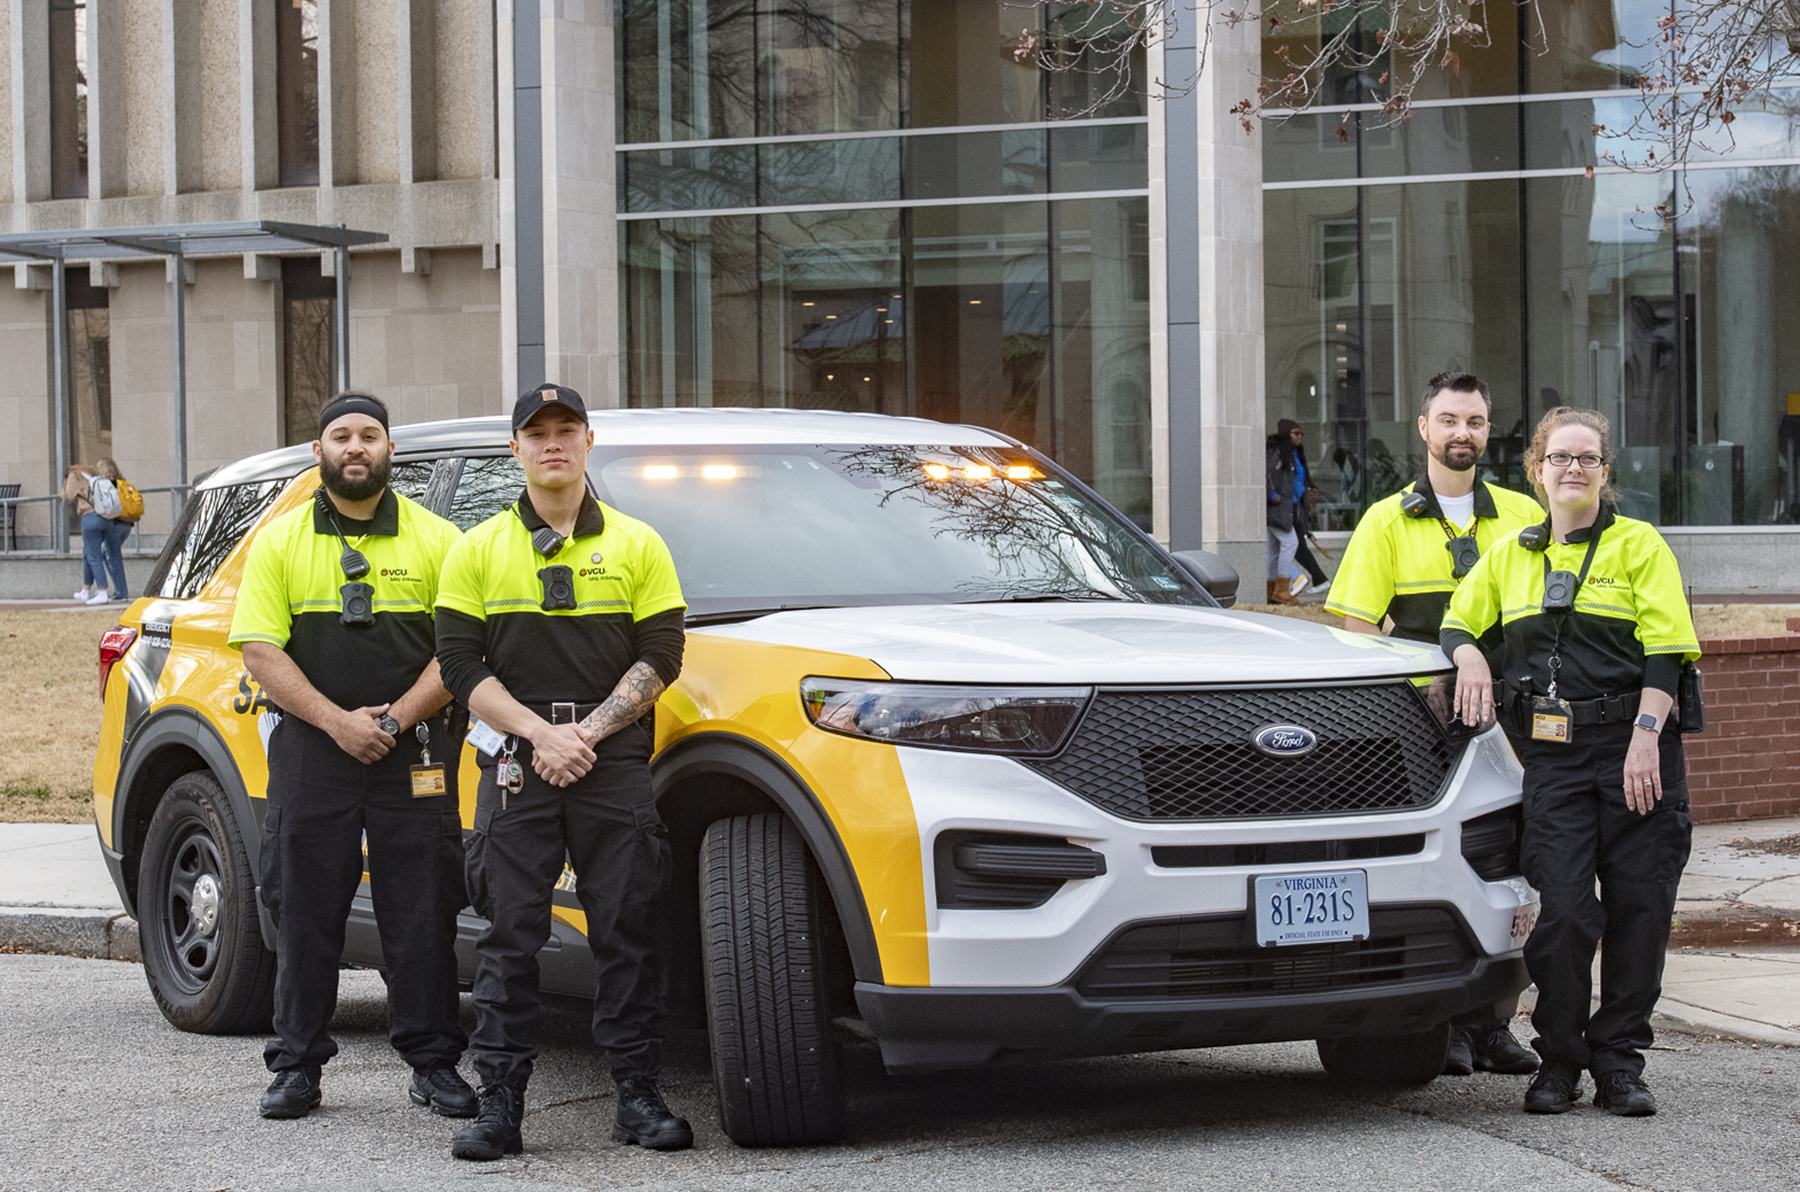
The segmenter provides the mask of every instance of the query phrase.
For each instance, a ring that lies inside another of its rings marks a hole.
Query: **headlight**
[[[1086,688],[1009,688],[866,682],[809,677],[802,682],[802,696],[809,718],[822,729],[895,743],[1010,754],[1046,754],[1055,752],[1069,735],[1092,691]]]

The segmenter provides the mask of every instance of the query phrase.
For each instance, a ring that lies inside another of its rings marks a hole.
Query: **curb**
[[[0,907],[0,948],[21,952],[44,953],[141,963],[142,957],[137,922],[124,913],[103,909],[85,909]]]

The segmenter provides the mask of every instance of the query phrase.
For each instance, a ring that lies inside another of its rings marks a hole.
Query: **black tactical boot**
[[[1474,1070],[1471,1033],[1468,1029],[1460,1026],[1452,1025],[1450,1029],[1450,1039],[1442,1071],[1442,1075],[1463,1076],[1472,1074]]]
[[[1617,1116],[1650,1116],[1657,1112],[1656,1099],[1641,1077],[1622,1071],[1611,1071],[1595,1075],[1596,1091],[1593,1104]]]
[[[457,1132],[453,1139],[452,1150],[454,1158],[481,1161],[493,1160],[522,1151],[523,1090],[501,1085],[491,1085],[482,1087],[479,1097],[479,1111],[475,1120]]]
[[[620,1143],[635,1143],[648,1149],[665,1150],[685,1149],[693,1145],[693,1134],[689,1123],[672,1112],[664,1102],[653,1079],[639,1078],[623,1082],[618,1089],[619,1100],[616,1123],[612,1132],[613,1140]]]
[[[455,1118],[473,1118],[478,1110],[478,1099],[476,1093],[460,1075],[454,1065],[445,1064],[423,1069],[415,1069],[409,1091],[409,1098],[415,1105],[427,1106],[438,1115]]]
[[[279,1072],[263,1095],[260,1106],[261,1116],[272,1119],[293,1119],[305,1116],[321,1103],[320,1073],[318,1069],[295,1069]]]
[[[1522,1075],[1537,1072],[1541,1062],[1540,1057],[1533,1051],[1523,1046],[1506,1026],[1502,1025],[1484,1031],[1478,1030],[1473,1033],[1473,1064],[1477,1070],[1506,1074]]]
[[[1562,1114],[1572,1108],[1575,1102],[1580,1081],[1580,1070],[1571,1066],[1547,1060],[1541,1066],[1526,1092],[1523,1107],[1525,1112],[1535,1114]]]

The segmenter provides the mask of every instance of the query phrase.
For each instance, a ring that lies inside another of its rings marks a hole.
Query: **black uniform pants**
[[[1642,1050],[1652,1043],[1650,1015],[1658,999],[1678,882],[1689,855],[1692,831],[1684,760],[1679,733],[1665,730],[1659,737],[1663,799],[1648,815],[1635,812],[1624,801],[1622,770],[1633,730],[1629,724],[1577,727],[1569,744],[1537,742],[1514,735],[1511,740],[1524,769],[1523,875],[1541,893],[1540,917],[1523,950],[1528,969],[1539,990],[1533,1023],[1540,1036],[1533,1044],[1546,1060],[1602,1072],[1642,1073]],[[1597,941],[1602,948],[1600,1005],[1590,1015],[1593,960]]]
[[[268,798],[261,852],[261,896],[278,931],[273,1039],[264,1048],[269,1070],[316,1069],[339,1050],[328,1029],[336,1004],[346,921],[366,866],[362,845],[366,834],[367,867],[388,982],[390,1041],[415,1069],[457,1062],[467,1043],[460,1025],[455,951],[456,916],[465,903],[462,838],[454,782],[446,795],[413,799],[408,766],[418,761],[418,751],[404,743],[375,765],[367,767],[342,751],[328,735],[293,716],[285,716],[271,736]]]
[[[468,842],[467,877],[474,908],[490,922],[477,941],[478,966],[473,995],[477,1021],[471,1045],[483,1085],[527,1086],[536,1053],[535,1030],[540,1009],[538,953],[551,934],[553,896],[567,856],[576,876],[575,898],[586,915],[586,935],[599,970],[591,1031],[616,1081],[657,1077],[661,1064],[661,998],[654,915],[665,892],[669,868],[668,838],[654,805],[650,786],[648,736],[634,724],[600,743],[595,767],[577,783],[561,789],[541,781],[531,768],[528,745],[522,743],[517,757],[524,770],[524,788],[502,802],[492,764],[483,768],[473,834]]]

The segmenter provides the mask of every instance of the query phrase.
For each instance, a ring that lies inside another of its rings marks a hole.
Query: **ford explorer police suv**
[[[748,1146],[821,1142],[842,1132],[841,1047],[875,1046],[890,1072],[1312,1038],[1327,1070],[1354,1080],[1419,1084],[1440,1071],[1452,1016],[1510,1001],[1528,983],[1520,951],[1537,903],[1518,866],[1520,770],[1498,730],[1466,735],[1434,717],[1419,682],[1449,669],[1437,649],[1222,608],[1237,580],[1213,555],[1172,556],[1052,461],[991,430],[884,416],[763,409],[596,411],[589,481],[598,498],[656,527],[672,549],[689,607],[685,669],[657,706],[653,775],[677,864],[665,914],[670,1010],[709,1029],[723,1128]],[[318,485],[309,450],[300,446],[222,466],[198,484],[143,596],[100,644],[105,724],[94,777],[96,819],[111,874],[140,927],[149,989],[169,1021],[195,1032],[267,1030],[274,959],[256,891],[269,732],[280,715],[225,642],[249,538]],[[466,529],[516,501],[523,480],[497,416],[396,428],[395,487]],[[571,875],[565,872],[541,969],[546,990],[591,996],[595,977]],[[346,961],[384,965],[365,884],[353,911]],[[472,822],[476,772],[470,750],[461,765],[461,822]],[[467,981],[480,920],[464,911],[459,952]]]

